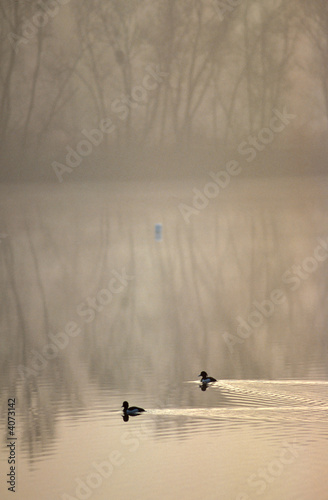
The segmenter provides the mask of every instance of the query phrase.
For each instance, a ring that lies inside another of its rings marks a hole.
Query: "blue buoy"
[[[157,223],[156,225],[155,223],[155,240],[158,241],[162,241],[162,225],[161,223]]]

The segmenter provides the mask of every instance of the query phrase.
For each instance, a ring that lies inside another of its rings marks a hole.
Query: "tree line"
[[[303,116],[298,122],[299,127],[315,122],[323,134],[328,113],[328,4],[323,0],[312,2],[308,0],[223,0],[128,0],[87,0],[0,0],[0,144],[3,170],[10,169],[20,157],[36,162],[64,159],[67,145],[72,147],[83,138],[82,130],[93,131],[103,120],[112,120],[113,133],[106,134],[98,151],[100,156],[111,150],[114,156],[128,151],[167,150],[193,151],[196,147],[219,151],[235,147],[250,134],[255,134],[270,121],[273,111],[287,109]]]

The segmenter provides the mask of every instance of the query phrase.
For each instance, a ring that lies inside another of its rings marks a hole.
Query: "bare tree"
[[[328,119],[328,34],[328,4],[323,0],[318,0],[315,2],[311,2],[307,0],[302,0],[301,5],[303,10],[301,11],[299,28],[309,38],[314,52],[314,56],[310,65],[310,70],[312,70],[317,77],[320,83],[325,107],[325,114]],[[307,66],[304,70],[308,70]]]

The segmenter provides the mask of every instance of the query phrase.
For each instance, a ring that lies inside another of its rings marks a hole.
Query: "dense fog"
[[[29,180],[57,182],[107,178],[124,180],[149,177],[160,178],[202,175],[211,166],[218,168],[232,158],[244,164],[243,174],[300,174],[325,171],[328,101],[327,71],[328,39],[328,7],[326,1],[292,0],[154,0],[105,0],[0,0],[0,129],[1,179],[19,181]]]

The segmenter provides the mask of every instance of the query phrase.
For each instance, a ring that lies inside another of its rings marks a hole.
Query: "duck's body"
[[[122,405],[123,411],[124,414],[134,416],[146,411],[142,408],[135,406],[133,406],[129,407],[129,403],[126,401],[124,401]]]
[[[202,371],[199,376],[203,378],[201,378],[201,383],[203,384],[207,384],[212,382],[216,382],[217,380],[215,378],[208,376],[206,372],[204,371]]]

